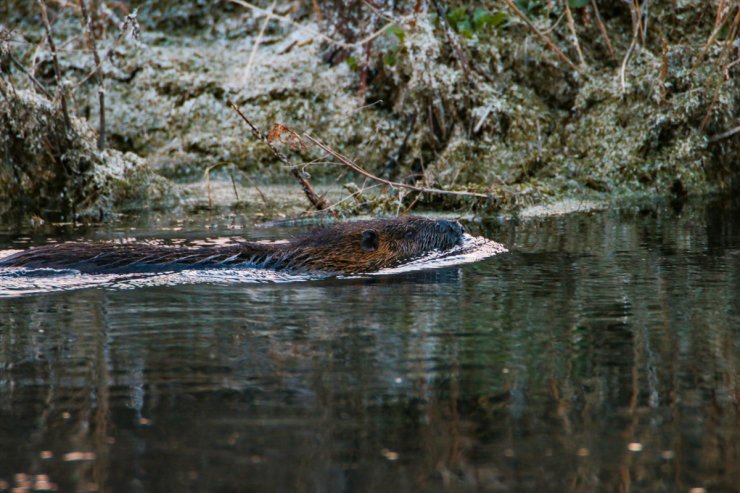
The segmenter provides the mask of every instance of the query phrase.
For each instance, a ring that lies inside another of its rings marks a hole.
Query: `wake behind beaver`
[[[67,243],[45,246],[20,252],[0,260],[0,267],[23,267],[27,269],[72,269],[83,273],[98,274],[117,274],[163,272],[198,269],[247,267],[299,273],[360,274],[396,267],[434,252],[446,252],[462,244],[465,233],[461,225],[455,221],[409,216],[342,223],[310,231],[300,236],[278,243],[242,241],[233,245],[191,248],[163,246],[144,243],[117,244],[113,243]]]

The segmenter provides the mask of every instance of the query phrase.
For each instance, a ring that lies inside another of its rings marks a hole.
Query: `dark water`
[[[740,475],[740,208],[736,201],[690,205],[678,214],[672,209],[612,211],[471,227],[510,246],[512,252],[463,266],[369,278],[280,283],[193,284],[115,289],[100,287],[0,298],[0,488],[57,486],[60,491],[154,492],[159,491],[558,491],[738,492]],[[159,236],[211,236],[230,232],[222,225],[173,232],[163,227]],[[0,238],[0,248],[18,247],[24,235],[9,232]],[[146,231],[83,231],[98,238]],[[82,233],[58,232],[65,239]]]

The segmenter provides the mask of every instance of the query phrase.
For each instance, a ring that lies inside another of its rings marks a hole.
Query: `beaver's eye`
[[[414,236],[414,232],[411,230],[410,230],[405,233],[405,238],[408,239],[412,239]]]
[[[371,252],[377,250],[379,243],[379,239],[376,231],[372,230],[363,230],[360,246],[363,251]]]

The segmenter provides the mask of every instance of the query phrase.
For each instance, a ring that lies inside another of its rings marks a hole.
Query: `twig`
[[[399,165],[400,162],[407,149],[408,142],[413,132],[416,120],[417,113],[415,112],[409,116],[407,131],[399,148],[388,159],[381,173],[382,174],[389,172]]]
[[[261,44],[265,32],[269,24],[271,18],[269,15],[265,17],[257,37],[251,50],[247,65],[244,72],[243,79],[245,81],[247,81],[253,65],[256,54],[258,49]],[[271,14],[277,2],[278,1],[273,0],[273,1],[268,10]]]
[[[99,64],[96,64],[92,71],[76,83],[73,87],[76,89],[93,77],[101,67],[102,61],[110,59],[115,49],[119,44],[130,27],[132,30],[132,37],[138,40],[140,35],[140,29],[137,17],[137,10],[135,10],[130,14],[128,14],[120,27],[120,31],[114,42],[106,52]]]
[[[105,110],[105,91],[104,78],[101,72],[101,61],[97,49],[95,36],[85,0],[78,0],[81,11],[84,26],[87,28],[87,39],[93,54],[95,64],[94,75],[98,89],[99,111],[99,121],[98,150],[102,151],[106,145]]]
[[[615,52],[610,41],[606,27],[602,19],[597,5],[596,0],[591,0],[591,4],[594,10],[597,25],[606,44],[608,50],[612,58],[616,59],[617,57]]]
[[[468,73],[472,70],[491,83],[495,82],[493,77],[478,65],[471,62],[464,47],[460,43],[459,39],[450,26],[438,0],[433,0],[438,14],[438,18],[442,20],[445,34],[453,48],[462,67],[466,79],[470,78]]]
[[[35,77],[28,71],[25,68],[12,54],[8,53],[9,59],[13,65],[21,71],[25,75],[30,79],[36,88],[50,100],[54,98]]]
[[[486,199],[490,198],[490,194],[462,191],[454,191],[423,187],[387,180],[376,176],[368,172],[353,161],[334,150],[309,134],[304,134],[304,137],[318,147],[335,158],[342,164],[354,172],[374,181],[388,186],[392,188],[401,188],[422,193],[447,195],[464,196]]]
[[[739,125],[731,129],[711,137],[708,140],[709,143],[713,143],[723,139],[727,138],[740,132],[740,125]]]
[[[265,205],[269,207],[270,203],[268,199],[261,189],[257,184],[255,180],[253,180],[251,176],[247,175],[245,175],[252,185],[257,191]]]
[[[636,45],[639,37],[640,29],[640,23],[639,14],[636,10],[634,3],[630,2],[629,6],[631,17],[633,33],[632,39],[628,49],[623,59],[620,71],[620,76],[622,95],[626,92],[625,75],[626,67],[632,52]]]
[[[51,51],[57,85],[57,94],[59,95],[65,123],[66,129],[71,128],[71,123],[67,106],[64,84],[62,80],[62,76],[58,61],[56,46],[52,36],[51,26],[49,21],[47,9],[44,0],[37,0],[38,3],[41,9],[42,17],[47,36],[47,41]]]
[[[231,181],[236,200],[236,203],[239,203],[240,201],[238,193],[237,188],[232,170],[229,170],[229,174]]]
[[[702,48],[699,54],[697,55],[696,60],[692,66],[691,73],[693,73],[705,56],[709,48],[714,42],[719,35],[724,26],[727,19],[732,10],[727,7],[727,2],[720,0],[719,5],[718,3],[715,23],[715,27]],[[740,8],[738,8],[738,12],[740,13]]]
[[[514,4],[512,0],[504,0],[515,15],[524,21],[527,25],[543,43],[561,59],[565,63],[572,69],[580,74],[585,75],[579,67],[574,64],[572,60],[559,49],[550,39],[550,38],[538,30],[534,25],[520,9]]]
[[[493,110],[493,105],[489,104],[485,109],[483,114],[475,126],[473,130],[473,134],[477,134],[481,128],[483,124],[489,115]]]
[[[353,192],[334,203],[329,209],[333,209],[342,204],[346,202],[359,196],[361,197],[365,192],[381,186],[378,184],[370,186],[366,186],[363,182],[363,187]]]
[[[714,29],[699,53],[696,57],[696,60],[691,67],[691,74],[695,71],[703,59],[710,47],[716,40],[725,25],[725,22],[732,11],[731,9],[727,9],[724,2],[721,2],[717,7],[717,17]],[[733,20],[733,24],[737,22],[740,15],[740,8],[739,6]]]
[[[0,56],[7,55],[8,60],[22,73],[27,76],[34,86],[34,87],[51,101],[53,97],[46,89],[13,55],[10,50],[10,44],[13,42],[10,40],[12,33],[0,25]]]
[[[644,44],[647,39],[648,28],[649,10],[649,0],[643,0],[641,7],[641,15],[643,19],[642,24],[642,43]]]
[[[565,8],[567,23],[573,37],[573,41],[574,47],[578,56],[580,65],[585,66],[585,62],[584,58],[579,42],[576,30],[575,25],[569,3],[569,0],[562,0]]]
[[[208,204],[208,208],[211,210],[212,206],[211,185],[210,176],[211,171],[217,168],[231,163],[221,162],[223,163],[217,163],[206,168],[204,172],[204,175],[206,179],[207,190]],[[229,174],[230,178],[236,201],[237,204],[240,200],[237,188],[233,174],[231,170],[229,170]],[[262,199],[266,201],[266,199],[257,186],[258,191],[262,197]]]
[[[10,103],[9,100],[6,88],[6,83],[4,79],[0,73],[0,93],[6,101],[6,102]]]
[[[271,19],[275,19],[295,27],[300,31],[304,32],[316,37],[320,38],[333,45],[343,48],[353,48],[364,44],[380,36],[393,26],[398,24],[395,22],[390,22],[379,30],[364,38],[356,42],[348,43],[336,40],[324,34],[309,28],[287,17],[279,15],[242,0],[226,0],[230,2],[267,16]]]
[[[244,121],[249,126],[253,136],[268,145],[274,155],[282,162],[290,167],[291,174],[298,180],[309,202],[318,210],[326,210],[331,205],[327,199],[318,195],[315,191],[302,172],[294,164],[290,162],[288,158],[274,146],[267,136],[258,130],[240,110],[238,106],[230,100],[228,103],[234,110]],[[334,216],[337,212],[331,211]]]
[[[438,15],[439,20],[443,26],[443,30],[455,53],[462,69],[466,79],[470,79],[470,65],[466,55],[457,40],[448,22],[444,11],[439,1],[440,0],[432,0]]]
[[[740,7],[738,7],[736,15],[730,27],[728,39],[721,52],[717,62],[717,67],[722,71],[724,61],[729,57],[733,41],[737,38],[740,27]],[[714,107],[719,99],[724,80],[720,74],[720,79],[715,90],[713,97],[706,114],[700,126],[702,131],[706,128],[710,121]]]
[[[204,170],[204,174],[206,179],[207,192],[208,204],[208,209],[212,209],[212,200],[211,189],[210,172],[216,168],[224,165],[227,163],[218,163],[208,167]]]

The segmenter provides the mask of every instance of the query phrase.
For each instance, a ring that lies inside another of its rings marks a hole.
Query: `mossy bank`
[[[140,164],[125,169],[150,169],[174,182],[201,181],[207,169],[230,174],[247,186],[290,180],[289,173],[262,142],[255,140],[226,102],[235,101],[256,125],[267,132],[275,122],[317,136],[380,177],[448,189],[484,192],[489,200],[409,193],[378,186],[346,172],[310,146],[292,146],[290,159],[304,167],[314,181],[347,184],[347,195],[337,208],[347,214],[387,212],[421,207],[486,212],[568,198],[610,199],[632,194],[687,194],[730,190],[739,183],[740,133],[731,133],[740,120],[737,5],[731,2],[655,1],[632,4],[570,1],[567,8],[559,2],[496,2],[484,8],[466,2],[397,2],[394,9],[301,2],[275,7],[272,19],[265,15],[269,2],[177,5],[172,2],[97,3],[96,18],[106,86],[106,128],[109,144]],[[93,64],[76,9],[49,6],[55,17],[54,32],[64,49],[58,58],[66,81],[76,87],[71,109],[90,130],[98,120],[98,87],[88,75]],[[6,49],[53,93],[56,84],[37,9],[27,6],[4,12]],[[33,90],[33,82],[12,64],[4,61],[2,77],[19,92]],[[118,36],[117,26],[138,5],[141,37]],[[88,190],[100,189],[98,178],[93,187],[77,186],[77,211],[87,207]],[[69,202],[68,177],[59,192]],[[31,186],[22,192],[36,196],[40,190]],[[116,199],[105,198],[114,210]]]

